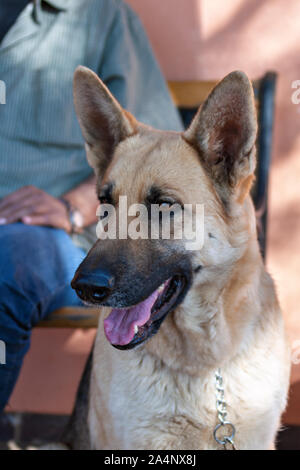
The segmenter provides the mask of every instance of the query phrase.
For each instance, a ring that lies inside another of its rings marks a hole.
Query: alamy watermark
[[[204,241],[204,204],[184,204],[182,207],[179,203],[169,204],[154,204],[148,205],[135,203],[128,206],[127,201],[127,196],[120,196],[118,203],[118,212],[113,204],[101,204],[97,210],[97,215],[99,219],[96,230],[97,237],[102,240],[107,239],[125,239],[129,238],[134,240],[143,239],[184,240],[186,250],[199,250],[203,247]]]
[[[300,80],[296,80],[292,82],[291,87],[296,90],[292,93],[291,98],[292,103],[296,105],[300,104]]]
[[[6,86],[4,81],[0,80],[0,104],[6,104]]]
[[[0,340],[0,365],[2,365],[6,364],[6,345],[4,341]]]

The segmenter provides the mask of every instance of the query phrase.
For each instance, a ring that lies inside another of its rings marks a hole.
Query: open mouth
[[[147,298],[135,306],[120,309],[114,308],[104,322],[104,328],[105,334],[109,342],[115,347],[119,349],[131,349],[147,340],[157,332],[161,324],[169,312],[173,310],[182,300],[187,289],[187,285],[186,278],[181,275],[176,275],[167,280]]]

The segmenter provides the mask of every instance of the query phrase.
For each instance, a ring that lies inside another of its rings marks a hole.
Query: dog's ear
[[[196,148],[204,165],[212,179],[222,200],[227,204],[229,198],[234,194],[236,199],[242,201],[248,193],[252,183],[255,166],[255,144],[257,129],[257,120],[252,86],[247,76],[243,72],[237,71],[229,74],[214,88],[196,115],[190,127],[184,134],[185,139]]]
[[[102,175],[109,163],[116,147],[121,141],[135,133],[137,123],[132,115],[123,109],[104,84],[94,72],[84,66],[79,66],[74,73],[73,89],[75,109],[86,145],[89,164],[93,167],[97,174]]]

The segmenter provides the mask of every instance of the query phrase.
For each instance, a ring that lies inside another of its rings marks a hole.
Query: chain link
[[[215,384],[216,404],[217,414],[219,422],[214,429],[213,436],[215,440],[218,444],[222,445],[224,450],[236,450],[234,442],[234,439],[236,431],[234,426],[231,422],[227,420],[227,405],[225,399],[225,395],[223,382],[223,378],[221,374],[221,370],[219,368],[215,373]]]

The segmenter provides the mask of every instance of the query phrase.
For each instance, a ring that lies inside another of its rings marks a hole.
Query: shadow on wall
[[[300,41],[300,30],[297,19],[300,15],[300,5],[298,0],[290,0],[288,9],[285,0],[260,1],[262,0],[229,0],[224,7],[224,1],[218,0],[211,2],[204,0],[166,0],[162,2],[158,0],[127,0],[140,15],[148,33],[156,55],[167,78],[175,80],[211,79],[220,78],[235,69],[242,69],[252,78],[263,75],[267,69],[279,72],[277,99],[281,123],[294,120],[289,126],[283,126],[276,122],[275,160],[283,154],[288,158],[299,129],[300,117],[291,101],[292,90],[291,85],[292,81],[299,79],[300,61],[299,47]]]

